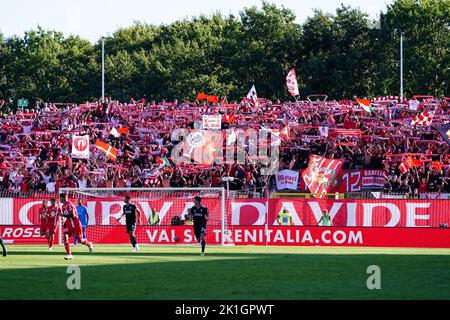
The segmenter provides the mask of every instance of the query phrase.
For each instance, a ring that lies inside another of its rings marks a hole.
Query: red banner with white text
[[[269,227],[266,232],[264,226],[237,226],[225,231],[224,238],[225,243],[232,243],[236,245],[300,246],[325,246],[376,247],[406,247],[429,248],[450,248],[450,228],[431,228],[427,229],[419,228],[361,228],[339,227],[285,227],[277,226]],[[140,244],[161,245],[191,245],[196,243],[193,234],[193,228],[188,226],[172,227],[161,227],[137,226],[136,236]],[[129,245],[129,239],[123,226],[92,226],[87,228],[87,238],[97,244],[104,244]],[[45,238],[39,236],[39,227],[9,226],[0,227],[0,235],[8,244],[46,244]],[[217,227],[208,227],[206,241],[210,245],[219,245],[222,241],[221,229]]]
[[[407,227],[411,228],[420,227],[428,228],[433,227],[439,228],[442,224],[449,224],[450,220],[450,201],[446,200],[399,200],[395,199],[383,200],[359,200],[347,199],[343,200],[307,199],[269,199],[269,224],[277,224],[277,215],[285,208],[291,213],[293,225],[302,226],[316,226],[321,217],[324,210],[328,210],[331,217],[333,226],[348,227]]]
[[[265,225],[268,218],[268,225],[277,225],[277,216],[284,207],[291,213],[293,224],[299,226],[316,226],[322,214],[323,210],[327,209],[331,215],[333,226],[346,227],[439,227],[444,224],[450,225],[450,200],[409,200],[395,199],[373,200],[359,200],[347,199],[343,200],[325,199],[301,199],[286,198],[282,199],[270,199],[268,205],[265,199],[238,199],[226,201],[225,226],[242,226]],[[36,198],[2,198],[0,202],[0,225],[17,225],[28,226],[39,225],[38,211],[41,205],[42,199]],[[159,198],[157,199],[139,199],[134,202],[143,213],[142,224],[148,224],[148,218],[153,207],[159,213],[161,225],[170,225],[174,216],[183,216],[193,204],[192,199]],[[123,200],[114,198],[85,198],[85,204],[88,210],[91,225],[113,225],[122,212]],[[221,199],[215,198],[204,199],[204,205],[208,207],[210,214],[210,225],[220,226],[222,220]]]

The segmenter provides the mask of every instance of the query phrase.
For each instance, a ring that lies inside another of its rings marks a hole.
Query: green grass
[[[338,248],[312,247],[208,247],[206,257],[199,256],[199,247],[141,247],[139,254],[131,254],[129,246],[97,246],[95,254],[89,255],[86,248],[73,248],[74,261],[64,261],[64,249],[60,246],[50,253],[42,246],[10,246],[8,258],[0,258],[0,299],[168,299],[173,300],[208,299],[270,299],[450,299],[450,249]],[[381,290],[368,290],[366,284],[368,276],[366,272],[368,265],[378,265],[381,269]],[[66,272],[69,265],[78,265],[81,270],[81,290],[68,291],[66,283],[69,276]]]

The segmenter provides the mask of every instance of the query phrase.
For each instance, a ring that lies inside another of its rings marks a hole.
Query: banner
[[[277,225],[277,216],[280,211],[285,208],[292,214],[292,224],[299,226],[317,226],[324,209],[328,210],[332,218],[332,226],[347,227],[377,227],[438,228],[442,225],[450,225],[450,201],[437,199],[415,200],[411,199],[353,200],[281,198],[283,199],[269,199],[268,203],[263,199],[240,199],[226,200],[226,226],[240,226],[265,225],[267,220],[269,225]],[[39,224],[39,209],[44,198],[1,198],[0,203],[0,225],[34,226]],[[140,199],[134,202],[142,213],[142,224],[148,224],[148,218],[153,208],[159,213],[161,225],[170,225],[174,215],[183,217],[194,204],[191,198],[184,199],[178,198],[157,198],[155,199]],[[87,208],[91,225],[116,225],[116,219],[122,214],[123,198],[119,197],[101,198],[85,198],[85,204]],[[209,226],[220,226],[222,222],[222,209],[221,199],[204,197],[202,202],[208,209],[210,213]],[[75,204],[77,199],[71,199]]]
[[[385,228],[354,228],[312,227],[271,227],[267,230],[262,226],[246,226],[227,229],[223,235],[219,227],[207,227],[206,242],[210,245],[218,245],[222,243],[222,237],[225,243],[237,245],[302,246],[310,246],[333,247],[337,246],[364,247],[400,247],[431,248],[450,248],[450,229]],[[138,226],[135,233],[137,239],[140,244],[165,245],[195,245],[196,243],[192,226],[166,227]],[[7,244],[36,244],[47,245],[46,237],[39,237],[40,227],[0,226],[0,235]],[[87,238],[95,244],[106,244],[129,245],[129,236],[125,233],[124,226],[90,226],[86,232]]]
[[[222,124],[222,116],[220,115],[203,115],[203,129],[221,130]]]
[[[352,192],[358,192],[362,191],[366,189],[375,188],[382,188],[385,183],[385,170],[341,170],[341,172],[338,176],[338,181],[335,188],[330,190],[331,193],[337,192],[341,193]],[[304,181],[300,178],[300,191],[305,192],[309,192],[309,191]]]
[[[335,187],[337,180],[338,175],[344,163],[344,159],[330,159],[323,157],[315,155],[311,155],[309,164],[307,170],[304,171],[302,175],[303,180],[312,194],[317,195],[322,195],[330,192]]]
[[[297,190],[298,188],[299,171],[286,170],[283,170],[283,171],[278,172],[276,176],[277,188],[278,190],[282,190],[286,189]]]
[[[292,216],[292,224],[300,226],[316,226],[321,217],[324,210],[328,210],[332,218],[332,225],[346,227],[406,227],[411,228],[420,227],[427,228],[431,227],[438,228],[444,224],[450,225],[450,202],[446,200],[413,200],[395,199],[359,200],[349,199],[341,200],[317,199],[313,200],[307,199],[270,199],[269,204],[268,221],[269,225],[277,224],[277,216],[280,211],[286,208]]]
[[[90,136],[87,135],[83,136],[73,136],[72,141],[72,157],[75,158],[88,159],[90,155],[89,154],[89,137]]]
[[[412,111],[417,111],[420,103],[418,100],[411,100],[408,102],[409,108]]]

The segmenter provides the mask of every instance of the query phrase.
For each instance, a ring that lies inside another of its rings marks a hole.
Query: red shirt
[[[47,225],[50,227],[54,227],[58,226],[60,218],[60,210],[57,206],[51,207],[53,206],[49,206],[46,210],[47,220]]]
[[[353,120],[348,119],[344,121],[344,128],[347,129],[356,129],[356,122],[351,121]]]
[[[47,208],[45,207],[41,207],[39,210],[39,217],[41,226],[44,227],[48,225]]]
[[[212,179],[212,187],[219,187],[220,181],[221,179],[219,175],[219,177],[217,176],[213,176]]]
[[[65,227],[70,231],[73,232],[77,232],[82,230],[81,222],[79,220],[78,215],[76,209],[72,203],[68,201],[66,203],[61,205],[61,209],[62,215],[66,217]]]
[[[419,185],[418,189],[419,193],[423,193],[427,191],[427,185],[426,181],[425,183],[420,182]]]
[[[77,183],[75,181],[71,180],[70,180],[66,183],[69,188],[75,188],[77,187]]]

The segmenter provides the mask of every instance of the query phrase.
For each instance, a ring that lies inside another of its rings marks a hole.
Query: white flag
[[[420,103],[418,100],[410,100],[409,103],[409,107],[411,111],[417,111]]]
[[[323,126],[319,127],[320,136],[327,137],[328,137],[329,133],[329,127],[321,127]]]
[[[256,104],[257,106],[258,100],[257,94],[256,90],[255,85],[253,85],[249,92],[247,96],[247,99],[253,102],[255,106]]]
[[[234,128],[231,133],[228,135],[227,140],[227,146],[231,146],[234,145],[237,140],[237,136],[234,130]]]
[[[295,69],[291,69],[286,78],[286,83],[288,90],[291,94],[291,95],[295,97],[299,95],[299,92],[297,78],[296,74]]]
[[[90,136],[87,135],[83,136],[73,136],[72,143],[72,157],[75,158],[88,159],[90,155],[89,150],[89,137]]]
[[[110,135],[112,135],[117,138],[121,137],[120,136],[120,134],[114,126],[112,130],[111,128]]]

